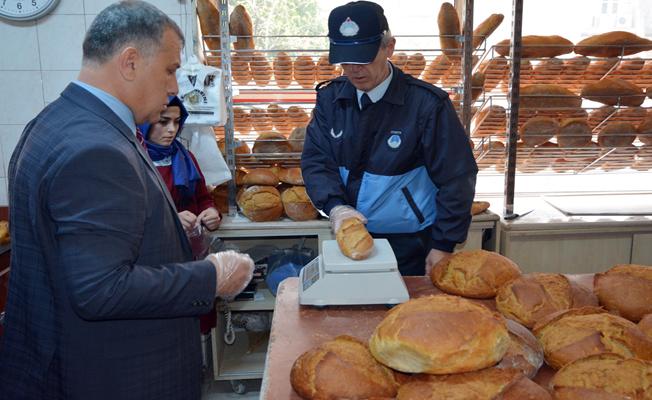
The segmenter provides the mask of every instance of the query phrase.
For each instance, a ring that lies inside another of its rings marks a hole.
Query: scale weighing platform
[[[395,305],[409,300],[409,295],[405,284],[398,270],[396,258],[387,239],[374,239],[374,247],[371,254],[367,259],[357,261],[349,258],[342,254],[336,240],[327,240],[322,242],[322,254],[314,259],[301,269],[299,279],[299,304],[306,305],[324,306],[331,305],[346,305],[379,304]]]

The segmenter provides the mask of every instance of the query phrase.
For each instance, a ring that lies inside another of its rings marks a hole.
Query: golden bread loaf
[[[504,388],[501,393],[492,400],[552,400],[552,397],[548,391],[531,380],[526,377],[521,377]]]
[[[283,52],[279,52],[274,59],[273,64],[274,78],[278,87],[283,88],[287,88],[292,82],[292,75],[293,63],[291,57],[287,53]]]
[[[616,113],[616,108],[612,106],[603,106],[590,112],[588,118],[588,124],[590,129],[595,129],[599,127],[598,131],[606,125],[602,123]]]
[[[206,44],[210,50],[221,52],[221,45],[220,14],[213,0],[197,0],[197,13],[199,20],[202,35]],[[212,53],[213,55],[222,53]]]
[[[520,100],[520,105],[524,108],[534,108],[538,109],[551,108],[580,108],[582,99],[571,91],[561,86],[553,84],[534,84],[532,85],[521,87]]]
[[[273,126],[272,124],[272,120],[267,110],[268,109],[264,109],[256,107],[252,107],[249,112],[252,126],[253,130],[257,132],[262,132],[271,131]]]
[[[638,359],[625,358],[616,354],[598,354],[579,359],[566,365],[555,374],[550,384],[556,399],[561,400],[648,400],[652,400],[652,364]]]
[[[390,58],[390,62],[400,69],[403,69],[407,63],[408,59],[408,57],[406,53],[402,52],[395,52]]]
[[[571,308],[592,307],[599,307],[599,301],[595,293],[591,289],[584,286],[574,281],[569,279],[571,287],[572,304]]]
[[[537,116],[527,120],[521,129],[521,138],[525,145],[533,147],[547,142],[558,134],[559,130],[559,124],[556,119],[544,116]]]
[[[275,130],[279,132],[284,134],[289,130],[289,126],[287,122],[287,114],[285,108],[275,103],[270,103],[267,108],[267,113],[270,119]]]
[[[366,345],[358,339],[348,336],[339,336],[334,339],[324,343],[302,354],[294,363],[291,370],[290,381],[293,388],[302,398],[319,400],[332,399],[353,399],[392,398],[396,395],[398,385],[392,371],[379,363],[372,357]]]
[[[229,209],[228,200],[228,183],[217,186],[211,192],[211,196],[216,209],[221,213],[224,214],[228,213]],[[2,222],[0,220],[0,225]]]
[[[255,222],[272,221],[280,219],[283,213],[283,207],[280,195],[277,189],[271,186],[250,186],[242,191],[237,198],[237,203],[244,215],[251,220]]]
[[[413,76],[418,79],[425,68],[426,64],[426,60],[422,53],[417,52],[408,56],[407,62],[404,68],[404,72]]]
[[[457,296],[437,295],[412,299],[391,309],[383,320],[378,324],[369,341],[370,349],[375,358],[385,365],[397,370],[410,373],[445,374],[473,371],[491,366],[503,358],[510,345],[510,339],[505,320],[498,314],[477,303]]]
[[[299,55],[295,60],[293,64],[293,77],[296,82],[303,88],[312,89],[315,84],[316,76],[316,64],[313,60],[311,56],[307,55]]]
[[[342,222],[336,234],[336,240],[341,251],[344,255],[354,260],[360,260],[368,258],[372,251],[374,244],[373,239],[362,222],[356,218],[348,218]]]
[[[294,186],[283,191],[281,197],[286,215],[293,220],[298,221],[315,220],[318,216],[318,211],[316,210],[307,194],[304,186]]]
[[[241,133],[247,133],[252,129],[251,122],[251,117],[249,111],[244,109],[240,107],[233,107],[234,122],[233,122],[235,130]]]
[[[254,49],[255,45],[253,35],[253,25],[251,17],[243,5],[237,5],[232,12],[229,19],[229,34],[232,36],[237,36],[237,40],[233,44],[234,49],[238,50],[247,49]]]
[[[300,127],[295,127],[290,134],[288,138],[292,151],[297,152],[302,152],[304,144],[306,132],[306,126]]]
[[[275,186],[279,184],[279,180],[276,174],[269,168],[257,168],[255,169],[250,169],[246,175],[242,179],[242,183],[245,185],[254,185],[271,186]]]
[[[246,142],[236,139],[235,138],[233,145],[235,155],[236,154],[249,154],[252,152]],[[218,147],[222,155],[226,158],[226,148],[225,150],[226,143],[225,138],[218,139]]]
[[[597,295],[600,302],[607,310],[614,312],[629,320],[637,322],[646,314],[652,313],[652,267],[632,264],[625,264],[615,266],[603,273],[599,273],[594,276],[594,290]]]
[[[558,369],[573,361],[593,354],[610,353],[616,353],[628,358],[634,357],[646,360],[652,360],[652,339],[648,338],[634,323],[621,317],[608,313],[601,309],[593,307],[585,307],[563,311],[545,317],[534,327],[533,332],[543,347],[547,364],[553,368]]]
[[[297,167],[291,168],[279,168],[277,172],[277,176],[281,182],[286,183],[293,185],[304,185],[304,183],[302,175],[301,168]]]
[[[303,127],[307,126],[310,120],[310,116],[305,109],[299,106],[294,105],[287,108],[287,118],[291,129],[298,127]]]
[[[473,201],[471,209],[471,215],[477,215],[482,213],[489,209],[490,205],[490,203],[486,201]]]
[[[573,52],[573,43],[566,38],[556,35],[545,36],[533,35],[522,36],[522,45],[521,58],[528,58],[555,57],[557,56]],[[499,42],[494,46],[497,53],[505,57],[509,56],[510,46],[510,39],[506,39]]]
[[[461,55],[461,44],[458,40],[458,38],[461,34],[461,28],[458,14],[453,5],[445,1],[441,6],[438,15],[437,24],[438,24],[440,39],[440,43],[443,53],[449,57],[459,58]]]
[[[648,145],[652,145],[652,114],[650,114],[638,125],[637,130],[638,138],[643,144]]]
[[[504,14],[492,14],[479,24],[473,31],[473,35],[472,46],[474,49],[478,47],[489,36],[495,31],[502,22],[504,18]]]
[[[495,301],[497,309],[508,318],[513,319],[529,328],[533,327],[535,323],[545,316],[559,311],[569,309],[572,305],[572,291],[571,286],[567,278],[561,274],[536,273],[523,275],[500,287],[497,292]]]
[[[495,296],[498,288],[507,282],[512,280],[521,275],[520,269],[514,262],[498,253],[479,249],[475,250],[464,250],[448,255],[438,262],[433,268],[430,275],[432,283],[444,292],[474,298],[491,298]]]
[[[428,65],[423,75],[423,79],[433,84],[438,82],[447,72],[451,65],[451,63],[448,59],[444,54],[440,54],[433,59]]]
[[[433,375],[420,375],[415,377],[408,383],[401,386],[398,392],[397,400],[486,400],[493,399],[497,396],[513,382],[522,377],[516,370],[504,370],[493,368],[487,368],[482,370],[463,373],[437,376]]]
[[[598,135],[598,144],[603,147],[625,147],[632,144],[635,139],[636,139],[637,133],[636,127],[631,123],[625,122],[612,121],[607,123],[600,131]]]
[[[510,319],[506,319],[508,329],[510,338],[510,344],[507,351],[500,362],[496,366],[497,368],[508,369],[514,369],[519,371],[526,376],[533,379],[544,362],[544,353],[541,345],[533,334],[524,326]]]
[[[266,132],[259,135],[255,141],[253,146],[252,153],[288,153],[292,151],[292,150],[285,136],[280,133],[276,132]]]
[[[622,79],[612,78],[604,78],[597,82],[587,84],[582,88],[581,97],[607,105],[640,106],[645,99],[644,91],[633,83]]]
[[[638,36],[630,32],[618,31],[613,31],[591,36],[582,40],[575,45],[574,52],[585,56],[606,57],[617,57],[623,55],[629,55],[648,50],[652,50],[652,41]]]
[[[251,54],[243,51],[234,52],[232,56],[231,61],[232,78],[235,83],[239,85],[246,85],[251,82],[253,78],[249,63],[251,59]]]
[[[533,80],[537,83],[555,83],[559,80],[564,69],[564,61],[558,58],[552,57],[540,61],[533,69]]]
[[[508,62],[506,58],[501,56],[489,59],[482,62],[478,69],[485,74],[485,80],[484,89],[488,92],[492,91],[495,88],[507,77],[509,72],[508,67]]]
[[[270,83],[272,75],[272,69],[270,64],[265,55],[259,52],[253,52],[251,58],[250,64],[250,68],[252,75],[254,81],[257,86],[266,86]]]
[[[338,76],[336,66],[332,64],[330,64],[329,60],[328,55],[324,54],[318,60],[316,66],[316,80],[319,82],[330,80],[335,78]]]
[[[640,330],[650,338],[652,339],[652,314],[647,314],[639,321],[638,326]]]
[[[591,128],[589,127],[587,119],[583,118],[566,118],[561,121],[559,131],[557,135],[557,142],[560,147],[586,147],[591,145],[592,133]]]

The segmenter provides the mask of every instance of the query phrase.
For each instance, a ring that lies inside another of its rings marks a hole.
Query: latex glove
[[[349,218],[355,218],[359,219],[362,223],[366,224],[367,222],[366,217],[354,208],[350,206],[346,205],[340,205],[333,208],[329,214],[330,224],[332,229],[334,233],[337,233],[343,221]]]
[[[447,252],[436,249],[431,249],[426,259],[425,276],[430,276],[433,267],[441,260],[445,257],[452,254]]]
[[[220,214],[217,209],[213,207],[209,207],[200,213],[197,217],[196,224],[204,224],[208,229],[212,231],[218,228],[221,222],[221,218]]]
[[[183,211],[177,214],[185,231],[189,232],[193,231],[194,228],[197,223],[197,216],[191,212],[189,211]]]
[[[216,269],[216,276],[217,284],[216,297],[220,297],[224,299],[232,299],[242,291],[249,283],[253,277],[254,263],[249,255],[236,252],[232,250],[210,254],[205,258],[212,262]]]

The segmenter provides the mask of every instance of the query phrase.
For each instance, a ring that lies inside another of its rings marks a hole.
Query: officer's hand
[[[177,214],[185,231],[187,232],[191,232],[196,224],[197,222],[197,216],[191,212],[189,211],[183,211]]]
[[[343,221],[349,218],[355,218],[359,219],[362,223],[367,224],[367,218],[359,212],[354,208],[346,205],[340,205],[333,208],[329,214],[330,224],[332,229],[334,233],[337,233]]]
[[[220,297],[226,299],[232,299],[237,295],[246,287],[253,277],[254,263],[249,255],[236,252],[232,250],[210,254],[205,258],[212,262],[216,269],[216,276],[217,284],[216,297]]]
[[[431,249],[426,259],[425,276],[430,276],[433,267],[441,260],[452,253],[450,253],[436,249]]]

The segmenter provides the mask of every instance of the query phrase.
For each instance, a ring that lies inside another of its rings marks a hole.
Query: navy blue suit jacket
[[[25,129],[13,154],[9,168],[10,221],[12,242],[11,267],[5,331],[0,350],[0,396],[4,399],[198,399],[200,395],[200,347],[197,315],[211,311],[215,292],[215,270],[209,261],[191,262],[191,251],[169,195],[156,170],[128,127],[102,102],[83,88],[71,83],[58,99],[46,107]]]

